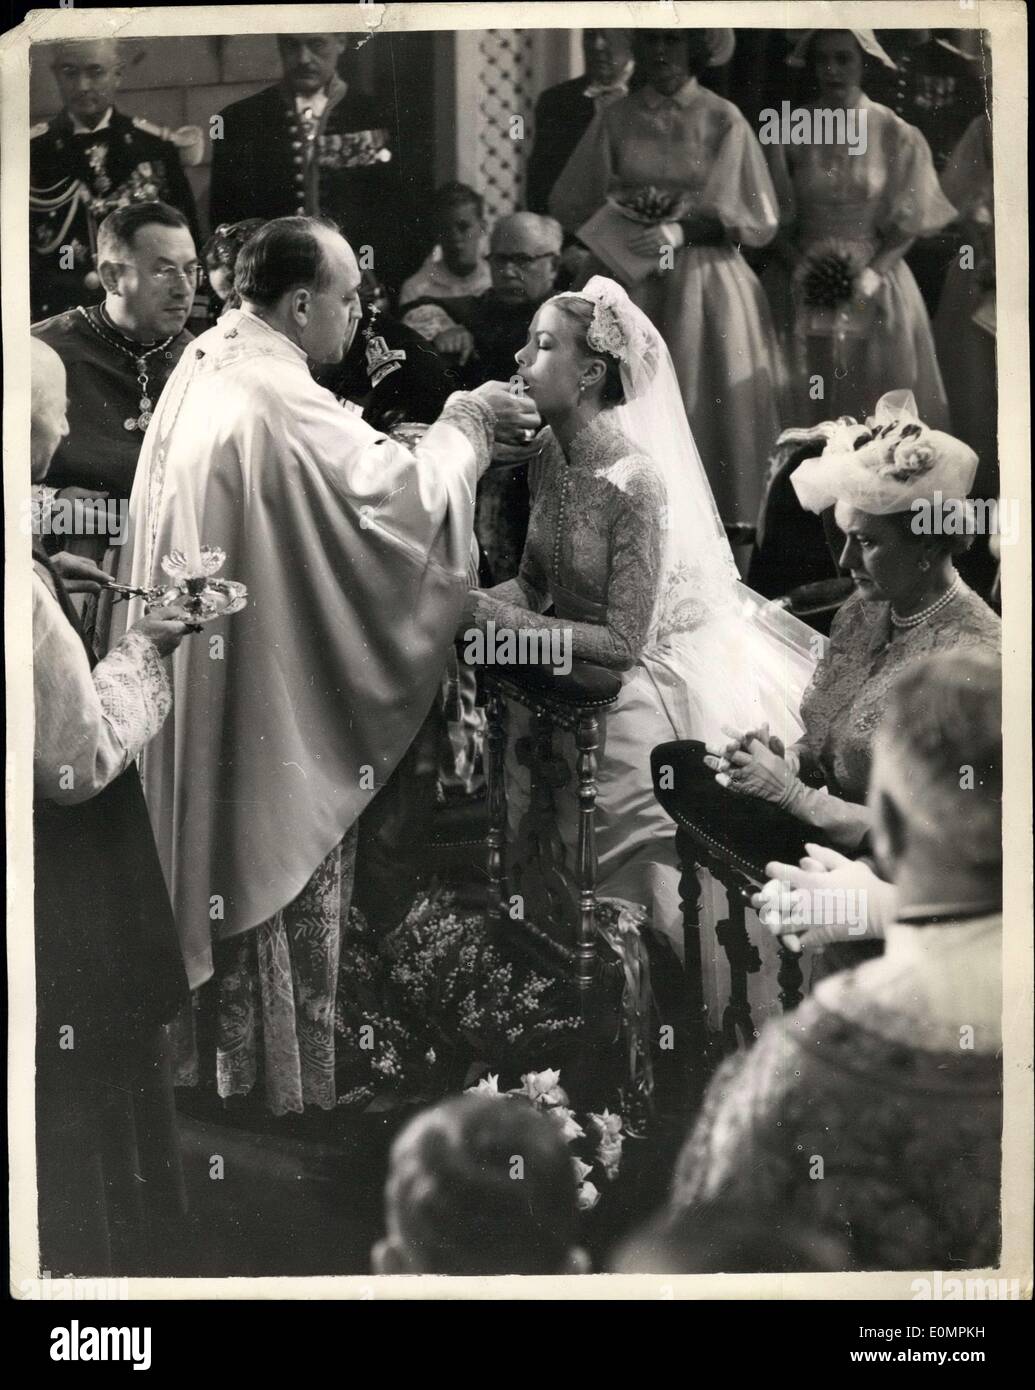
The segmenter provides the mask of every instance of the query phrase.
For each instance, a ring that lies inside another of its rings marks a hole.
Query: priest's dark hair
[[[190,229],[188,220],[180,210],[164,202],[152,201],[131,203],[112,212],[103,221],[98,229],[96,258],[98,265],[105,261],[113,261],[132,250],[134,238],[143,227],[151,225]]]
[[[291,216],[270,220],[245,242],[237,258],[233,284],[242,301],[251,302],[268,309],[275,305],[287,292],[300,287],[322,290],[327,282],[327,262],[319,230],[338,232],[338,228],[328,219],[306,216]]]

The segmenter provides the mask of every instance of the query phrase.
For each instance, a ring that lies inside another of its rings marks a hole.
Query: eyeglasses
[[[137,270],[138,274],[142,275],[163,286],[170,288],[182,278],[190,288],[198,289],[203,273],[203,267],[198,263],[183,270],[174,266],[168,266],[148,272],[143,272],[136,266],[129,263],[117,263],[126,268]]]
[[[511,265],[520,271],[524,271],[537,261],[554,255],[553,251],[535,254],[517,253],[493,252],[488,255],[488,261],[493,268],[503,269]]]

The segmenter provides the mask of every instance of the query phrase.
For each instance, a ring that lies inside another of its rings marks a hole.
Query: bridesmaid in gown
[[[911,389],[922,419],[935,429],[948,429],[948,408],[926,308],[914,278],[904,259],[914,239],[941,230],[956,214],[941,191],[929,147],[921,133],[887,108],[868,99],[861,87],[866,59],[894,66],[870,30],[814,30],[803,35],[788,61],[809,68],[816,84],[816,109],[865,113],[865,141],[854,149],[845,142],[765,146],[781,210],[781,236],[773,249],[779,253],[763,276],[790,365],[795,422],[813,424],[842,415],[863,419],[874,401],[890,390]],[[810,267],[830,263],[830,257],[844,265],[851,282],[846,298],[834,292],[831,303],[807,286]]]
[[[661,261],[668,248],[672,269],[660,268],[630,290],[631,297],[661,332],[674,361],[687,415],[724,523],[756,521],[768,454],[780,428],[778,347],[766,298],[738,246],[763,247],[774,237],[778,226],[777,203],[759,143],[737,106],[700,85],[696,74],[712,63],[727,61],[732,49],[732,30],[640,30],[635,41],[637,73],[645,84],[604,110],[585,133],[552,192],[550,210],[573,233],[613,195],[629,194],[648,186],[685,196],[682,220],[644,228],[634,249]]]

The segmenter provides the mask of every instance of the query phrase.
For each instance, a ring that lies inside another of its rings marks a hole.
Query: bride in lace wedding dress
[[[575,658],[611,668],[622,675],[621,695],[601,719],[597,812],[598,896],[645,909],[647,920],[683,955],[673,823],[654,799],[649,756],[656,745],[679,737],[708,741],[728,726],[752,730],[765,724],[789,745],[800,735],[797,707],[814,665],[810,628],[768,608],[741,584],[689,426],[669,353],[657,330],[614,281],[596,276],[580,292],[557,295],[540,307],[517,359],[519,375],[544,422],[540,452],[530,467],[531,521],[517,578],[473,596],[475,622],[501,629],[561,629]],[[520,755],[530,716],[518,706],[509,706],[506,768],[511,884],[521,872],[518,832],[529,801],[529,772]],[[557,797],[557,831],[571,866],[578,833],[576,797]],[[571,770],[574,766],[574,736],[556,734],[556,745]]]

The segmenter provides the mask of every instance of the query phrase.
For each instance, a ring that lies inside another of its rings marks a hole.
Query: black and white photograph
[[[629,1299],[1027,1300],[1032,1294],[1030,555],[1026,8],[1019,3],[661,4],[350,5],[36,9],[1,37],[4,408],[11,1294],[15,1298],[496,1298]],[[56,1360],[104,1359],[80,1326]],[[969,1359],[916,1338],[903,1360]]]

